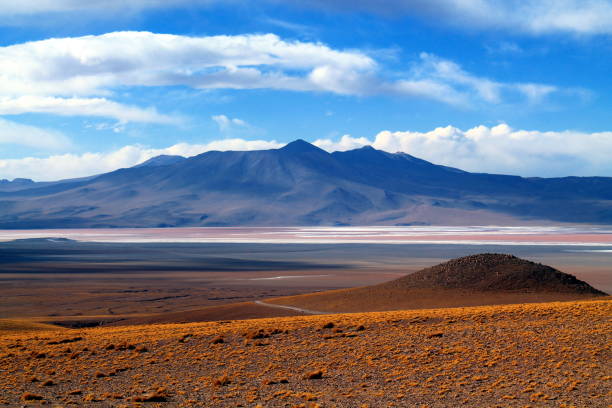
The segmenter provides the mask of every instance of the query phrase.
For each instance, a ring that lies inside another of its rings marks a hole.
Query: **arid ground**
[[[611,366],[610,341],[612,301],[604,300],[502,306],[315,316],[201,323],[83,329],[20,328],[5,332],[0,338],[0,403],[11,405],[46,402],[55,406],[136,406],[141,400],[147,406],[266,407],[452,407],[465,406],[506,407],[608,407],[610,403]]]
[[[467,406],[492,407],[610,407],[612,370],[610,348],[612,302],[609,297],[549,292],[491,292],[418,288],[403,292],[389,282],[449,259],[484,252],[510,253],[572,273],[601,291],[612,292],[610,248],[602,245],[554,245],[311,243],[235,243],[79,242],[70,240],[39,238],[0,243],[0,404],[15,406],[44,404],[57,406],[348,407],[444,407]]]

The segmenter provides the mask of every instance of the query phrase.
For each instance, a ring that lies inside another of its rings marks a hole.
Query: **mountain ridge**
[[[23,189],[0,190],[0,228],[125,227],[280,225],[375,225],[438,224],[459,225],[500,223],[504,225],[559,222],[574,223],[612,224],[612,178],[604,177],[532,178],[471,172],[431,163],[404,153],[389,153],[367,147],[341,152],[329,153],[303,140],[296,140],[279,149],[248,151],[210,151],[188,158],[161,155],[135,166],[81,179],[29,184]]]

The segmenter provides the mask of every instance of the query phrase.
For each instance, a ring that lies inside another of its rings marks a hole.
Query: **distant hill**
[[[539,264],[510,255],[485,253],[458,258],[449,261],[414,273],[391,282],[383,284],[382,286],[393,286],[405,288],[464,289],[480,291],[503,291],[554,292],[600,295],[605,294],[573,276],[546,265]]]
[[[255,151],[211,151],[189,158],[174,156],[160,156],[136,166],[86,178],[40,183],[26,182],[4,182],[0,187],[0,228],[141,227],[325,225],[472,225],[494,224],[509,225],[554,222],[612,224],[612,178],[598,177],[532,178],[467,172],[431,163],[403,153],[391,154],[368,147],[342,152],[329,153],[300,139],[279,149]]]
[[[14,191],[22,189],[29,188],[35,185],[35,183],[33,180],[24,178],[15,178],[14,180],[0,179],[0,191]]]
[[[485,305],[561,301],[582,299],[608,295],[573,276],[548,266],[504,254],[479,254],[451,260],[441,264],[421,270],[392,281],[373,286],[329,291],[318,293],[271,299],[271,303],[327,312],[359,312],[412,309],[474,306]]]

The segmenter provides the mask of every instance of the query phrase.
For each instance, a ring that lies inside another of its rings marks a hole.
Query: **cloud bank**
[[[287,74],[291,71],[309,72],[319,67],[344,72],[365,72],[373,69],[377,65],[370,57],[355,51],[337,51],[319,43],[287,42],[272,34],[252,35],[193,37],[145,32],[115,32],[102,35],[52,39],[19,44],[0,48],[0,62],[3,66],[0,93],[6,95],[108,95],[116,86],[154,86],[181,85],[204,89],[246,89],[261,88],[301,90],[327,89],[303,76]]]
[[[465,130],[450,126],[437,128],[428,132],[392,131],[381,131],[372,140],[364,137],[356,138],[346,134],[337,140],[325,139],[315,140],[314,144],[328,151],[344,151],[368,145],[391,153],[402,152],[436,163],[459,168],[467,171],[534,176],[560,177],[565,176],[612,176],[612,163],[609,158],[609,153],[612,149],[612,132],[585,133],[573,131],[551,132],[516,130],[504,124],[492,127],[480,126]],[[257,150],[283,147],[284,143],[262,140],[248,140],[236,138],[219,140],[204,144],[181,143],[165,148],[150,148],[143,146],[129,145],[115,151],[104,153],[66,154],[47,157],[0,160],[0,178],[28,177],[37,180],[54,180],[92,175],[138,164],[160,154],[191,156],[210,150]],[[0,142],[2,139],[2,124],[0,120]]]
[[[559,89],[548,85],[525,83],[504,83],[470,74],[453,62],[424,52],[404,73],[388,73],[374,58],[359,50],[338,50],[317,42],[286,41],[274,34],[196,37],[128,31],[78,37],[58,38],[0,47],[0,114],[16,114],[30,112],[41,112],[62,115],[103,116],[127,122],[171,123],[177,120],[153,109],[128,106],[112,100],[117,89],[123,87],[147,87],[184,86],[196,89],[267,89],[303,92],[325,92],[346,95],[394,95],[429,99],[450,104],[468,106],[480,103],[501,103],[509,96],[519,96],[528,101],[538,100]]]
[[[343,136],[340,140],[319,139],[313,143],[329,151],[340,150],[347,150],[367,145],[389,152],[403,152],[432,162],[462,169],[467,171],[549,177],[578,176],[612,176],[612,162],[609,157],[612,150],[612,132],[587,133],[574,131],[551,132],[516,130],[505,124],[501,124],[493,127],[479,126],[466,130],[462,130],[452,126],[440,127],[428,132],[393,131],[382,131],[371,140],[364,138],[353,138],[348,135]]]

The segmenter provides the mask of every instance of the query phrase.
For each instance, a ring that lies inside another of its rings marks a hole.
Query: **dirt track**
[[[276,308],[285,309],[311,315],[325,314],[327,312],[315,311],[301,308],[297,307],[278,304],[274,304],[261,301],[255,301],[256,304],[269,307]]]

